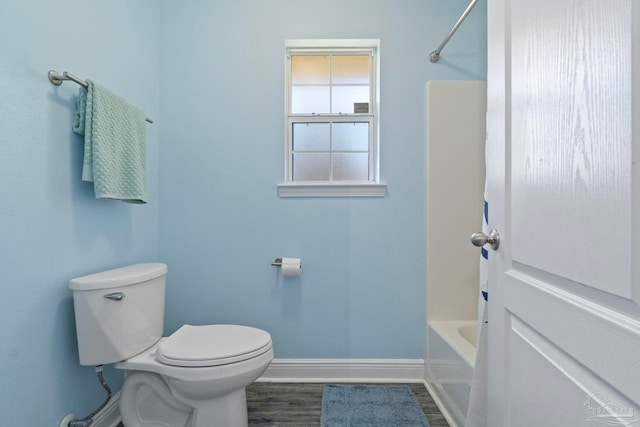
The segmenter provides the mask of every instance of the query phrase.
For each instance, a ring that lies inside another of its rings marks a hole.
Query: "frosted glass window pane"
[[[332,80],[334,84],[369,84],[369,55],[335,55],[332,59],[332,65],[333,69]]]
[[[333,123],[333,150],[338,151],[368,151],[369,147],[369,123]]]
[[[334,180],[355,180],[364,181],[368,180],[368,169],[369,165],[367,153],[337,153],[333,155],[334,168],[333,173]]]
[[[293,155],[293,180],[295,181],[330,180],[330,155],[327,153],[322,154],[312,153],[301,154],[297,153]]]
[[[329,113],[329,86],[292,86],[291,103],[291,113],[296,114]]]
[[[293,126],[293,151],[329,151],[330,147],[330,123],[295,123]]]
[[[369,103],[369,86],[332,86],[332,113],[355,113],[354,104],[357,103]]]
[[[301,55],[293,55],[291,58],[291,76],[293,85],[314,84],[325,85],[329,84],[329,57],[313,55],[309,56]]]

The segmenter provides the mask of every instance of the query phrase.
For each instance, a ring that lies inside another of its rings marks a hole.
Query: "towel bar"
[[[54,70],[48,70],[48,77],[51,83],[57,86],[61,85],[64,80],[70,80],[86,88],[88,87],[88,83],[81,79],[67,72],[60,73]],[[147,123],[153,123],[152,119],[146,118]]]

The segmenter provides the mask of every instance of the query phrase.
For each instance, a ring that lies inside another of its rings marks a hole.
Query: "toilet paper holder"
[[[277,258],[270,264],[273,266],[281,267],[283,263],[283,262],[282,258]],[[301,266],[300,267],[301,269]]]

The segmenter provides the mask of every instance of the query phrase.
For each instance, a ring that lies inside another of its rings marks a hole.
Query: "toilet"
[[[138,264],[72,279],[69,285],[73,292],[80,365],[93,366],[116,363],[114,367],[125,370],[125,378],[120,395],[120,412],[125,427],[210,427],[214,426],[243,427],[248,425],[245,387],[261,376],[274,357],[270,333],[254,327],[235,325],[184,325],[168,337],[163,337],[165,290],[167,266],[161,263]]]

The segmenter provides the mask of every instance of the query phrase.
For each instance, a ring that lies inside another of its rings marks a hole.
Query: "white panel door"
[[[488,138],[489,226],[501,231],[500,247],[490,255],[489,328],[489,427],[624,425],[640,425],[640,244],[640,67],[640,0],[489,0]]]

